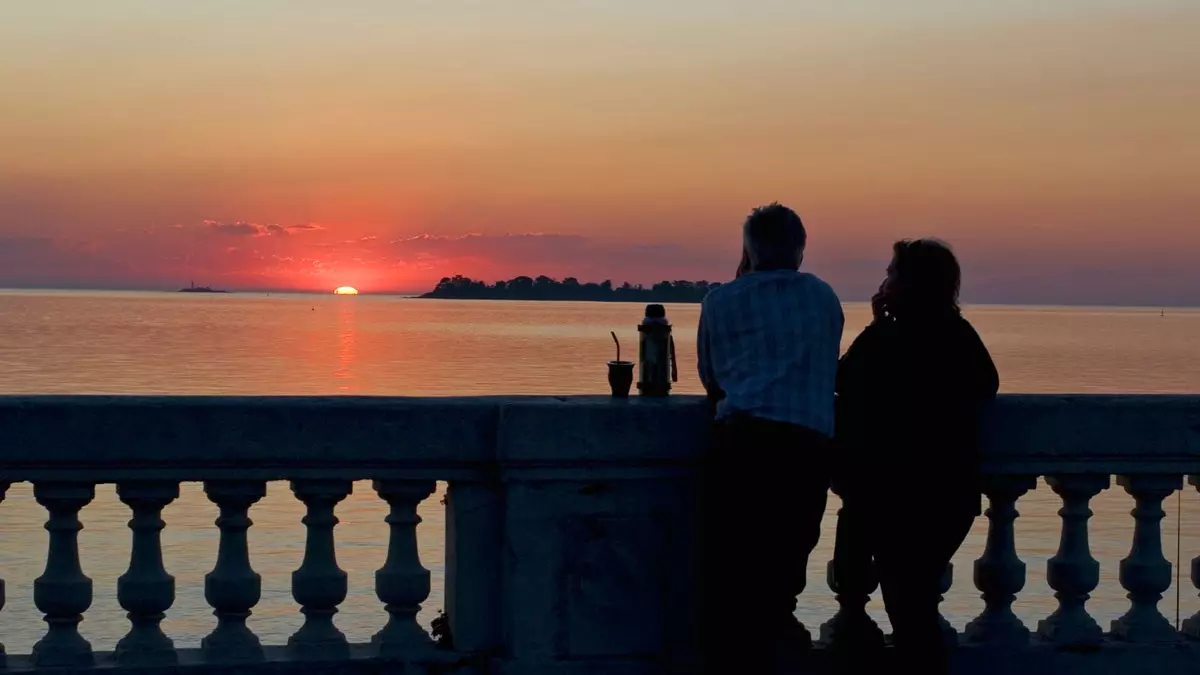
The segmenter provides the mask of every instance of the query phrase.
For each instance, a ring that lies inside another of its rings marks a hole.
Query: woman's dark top
[[[936,494],[949,500],[961,498],[979,508],[980,435],[981,417],[998,392],[998,374],[989,353],[970,323],[957,313],[906,320],[882,319],[871,324],[857,338],[840,361],[837,376],[837,449],[845,480],[876,490]]]

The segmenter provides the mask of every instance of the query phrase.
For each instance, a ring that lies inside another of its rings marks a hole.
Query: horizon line
[[[1172,304],[1132,304],[1112,305],[1090,302],[1070,303],[970,302],[962,302],[963,307],[1064,308],[1076,308],[1135,309],[1139,310],[1154,309],[1200,310],[1200,306]],[[0,294],[20,292],[101,293],[158,293],[174,295],[179,294],[179,290],[169,290],[159,287],[140,287],[18,286],[0,286]],[[241,289],[235,288],[222,288],[227,293],[215,293],[214,296],[265,294],[271,293],[293,295],[334,296],[333,290],[266,288]],[[430,299],[454,302],[472,301],[485,302],[591,302],[609,304],[643,304],[639,301],[620,302],[604,301],[541,299],[537,300],[479,299],[456,299]],[[357,296],[337,296],[343,298],[368,296],[416,299],[427,291],[394,290],[364,291],[360,289]],[[839,298],[843,304],[867,304],[871,299]],[[698,303],[664,303],[685,305]]]

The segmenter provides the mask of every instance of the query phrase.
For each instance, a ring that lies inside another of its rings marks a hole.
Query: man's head
[[[785,269],[796,270],[800,268],[806,243],[806,232],[800,217],[792,210],[778,203],[771,204],[754,209],[746,219],[743,230],[744,247],[750,261],[751,269],[755,271],[781,270]]]

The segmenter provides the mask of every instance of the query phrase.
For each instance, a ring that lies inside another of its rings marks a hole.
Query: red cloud
[[[224,223],[215,221],[205,221],[205,225],[208,229],[217,234],[236,236],[260,236],[267,233],[262,227],[256,224],[241,222]]]
[[[454,236],[424,234],[391,241],[388,246],[391,256],[416,264],[427,281],[448,274],[460,273],[489,280],[520,275],[539,274],[562,277],[572,276],[584,279],[611,279],[620,281],[651,282],[666,279],[683,279],[726,278],[737,265],[736,252],[725,254],[673,244],[648,244],[605,241],[572,234],[537,233],[513,233],[498,235],[471,233]]]
[[[731,277],[737,262],[737,250],[713,250],[681,243],[628,243],[569,234],[539,233],[436,235],[428,234],[399,238],[365,236],[337,239],[318,225],[270,226],[241,221],[208,221],[195,225],[113,231],[88,240],[41,237],[0,236],[0,286],[25,287],[177,288],[191,282],[237,289],[254,288],[328,289],[344,283],[374,290],[421,291],[445,275],[462,274],[488,281],[522,275],[649,283],[664,279],[720,281]],[[1190,304],[1200,291],[1189,251],[1159,256],[1151,263],[1119,255],[1052,259],[1049,252],[1025,252],[1018,274],[1009,255],[999,255],[975,242],[964,241],[958,250],[964,265],[964,297],[971,302],[1155,304]],[[864,299],[876,288],[890,249],[886,244],[848,254],[814,248],[804,265],[827,279],[845,299]],[[304,237],[284,233],[311,233]]]

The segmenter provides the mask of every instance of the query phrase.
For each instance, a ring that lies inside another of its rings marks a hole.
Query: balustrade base
[[[321,617],[310,616],[310,620],[303,625],[300,630],[288,639],[288,646],[294,656],[301,659],[343,659],[349,657],[350,649],[346,636],[332,624],[332,614]]]
[[[378,675],[384,672],[399,675],[484,675],[495,671],[481,659],[449,653],[434,653],[416,663],[390,664],[379,658],[375,646],[367,644],[352,645],[342,656],[329,656],[298,660],[291,648],[286,646],[263,647],[261,661],[232,664],[211,655],[202,648],[180,649],[175,652],[176,662],[172,664],[129,665],[121,663],[116,652],[97,652],[93,664],[59,667],[49,670],[35,666],[32,656],[10,654],[6,673],[37,673],[48,672],[54,675],[170,675],[221,675],[234,672],[251,675]]]
[[[435,644],[427,632],[414,622],[390,617],[384,628],[372,637],[371,643],[381,657],[388,659],[401,659],[415,655],[422,656],[436,650]]]
[[[153,632],[141,634],[137,636],[127,636],[119,641],[113,653],[117,661],[123,665],[136,665],[140,666],[155,665],[174,665],[177,661],[177,653],[172,640],[155,627]]]
[[[1131,612],[1112,622],[1111,627],[1112,635],[1116,638],[1131,642],[1147,643],[1152,642],[1173,642],[1181,639],[1180,633],[1176,631],[1171,622],[1156,612],[1142,611],[1144,612]]]
[[[1017,616],[1007,606],[993,610],[986,609],[982,615],[968,623],[963,637],[970,643],[986,643],[1012,645],[1019,645],[1027,643],[1032,633]]]
[[[263,660],[263,649],[257,636],[243,623],[231,623],[224,626],[219,625],[215,630],[201,641],[201,650],[210,656],[214,660],[218,659],[226,663],[253,663]]]
[[[1188,639],[1200,641],[1200,613],[1198,613],[1194,616],[1185,620],[1182,624],[1182,632],[1184,637]]]
[[[849,611],[839,610],[831,620],[821,625],[819,635],[819,644],[831,648],[846,646],[854,649],[867,648],[883,648],[886,643],[884,634],[875,621],[863,610]]]
[[[352,644],[344,658],[329,657],[298,661],[287,646],[264,647],[262,662],[237,665],[236,672],[252,675],[374,675],[385,673],[400,675],[678,675],[687,671],[674,666],[665,659],[594,659],[533,662],[495,659],[440,650],[427,651],[422,657],[401,662],[380,657],[376,646],[368,644]],[[1163,675],[1193,673],[1200,670],[1200,643],[1189,642],[1172,645],[1138,645],[1107,638],[1093,650],[1080,651],[1063,650],[1035,639],[1025,645],[1004,647],[964,644],[952,652],[950,672],[954,675],[1012,675],[1121,675],[1132,672],[1151,672]],[[230,664],[214,660],[201,649],[179,649],[175,665],[132,666],[121,663],[114,652],[95,653],[94,664],[53,668],[54,675],[177,675],[215,675],[231,672]],[[789,674],[834,675],[846,662],[837,651],[818,645],[789,662],[780,664],[780,672]],[[893,648],[884,648],[871,655],[872,674],[895,671]],[[46,672],[45,668],[36,668],[30,655],[9,655],[7,673]]]
[[[1011,675],[1016,672],[1025,675],[1120,675],[1142,672],[1170,675],[1196,672],[1200,665],[1200,643],[1189,643],[1185,646],[1153,645],[1136,645],[1107,638],[1092,650],[1080,651],[1061,650],[1053,645],[1040,643],[1035,638],[1026,644],[1008,646],[970,645],[965,640],[951,652],[949,672],[953,675]],[[810,674],[819,675],[833,675],[844,671],[845,664],[834,650],[817,648],[803,663],[790,664],[780,671],[792,675]],[[870,667],[864,674],[899,672],[894,649],[889,648],[871,656]]]
[[[1040,621],[1037,630],[1037,635],[1049,643],[1065,648],[1088,648],[1100,645],[1104,640],[1104,633],[1096,621],[1079,607],[1069,611],[1057,610],[1049,617]]]
[[[957,630],[943,617],[939,616],[939,623],[945,644],[950,647],[955,647],[959,645],[961,641],[961,637]]]
[[[77,632],[74,623],[51,623],[47,635],[34,645],[30,658],[32,662],[43,668],[57,668],[62,667],[89,666],[94,663],[94,656],[90,643]]]

